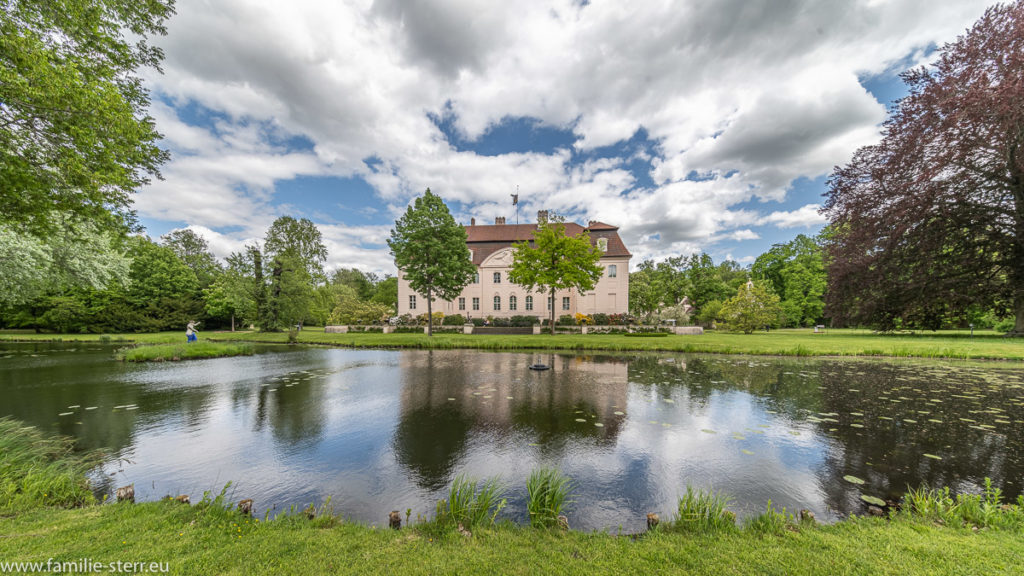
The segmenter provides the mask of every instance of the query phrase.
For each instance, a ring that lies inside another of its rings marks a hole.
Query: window
[[[493,309],[496,311],[501,310],[501,297],[496,295],[494,298],[493,305]]]
[[[607,252],[608,241],[607,238],[598,238],[597,241],[597,245],[600,251],[603,252]]]
[[[513,295],[509,297],[509,310],[513,311],[517,310],[517,297]]]
[[[501,283],[501,274],[500,272],[496,272],[494,273],[493,274],[493,282],[496,284]]]
[[[464,297],[460,297],[459,299],[458,297],[458,309],[461,311],[466,309],[466,300]]]
[[[609,265],[607,269],[608,271],[608,277],[612,278],[617,277],[617,265]]]
[[[415,310],[416,308],[416,296],[414,295],[410,295],[409,298],[409,309],[411,310]]]
[[[477,284],[481,281],[480,280],[479,272],[474,273],[474,274],[472,283]]]
[[[534,310],[533,309],[533,297],[531,296],[527,296],[525,300],[525,310],[530,311]]]
[[[472,309],[475,310],[479,310],[480,308],[480,299],[477,297],[473,297],[472,300]]]
[[[552,308],[553,301],[553,297],[549,296],[547,298],[547,310],[551,310]]]
[[[562,300],[562,310],[569,310],[570,308],[570,298],[568,297],[563,297]]]

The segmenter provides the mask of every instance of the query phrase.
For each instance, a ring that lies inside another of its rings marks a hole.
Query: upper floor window
[[[474,274],[472,283],[477,284],[481,281],[480,280],[479,272],[474,273]]]
[[[598,238],[597,243],[598,249],[602,252],[607,252],[608,246],[608,238]]]
[[[513,295],[509,297],[509,310],[513,311],[517,310],[517,296]]]
[[[416,296],[414,295],[410,295],[409,298],[409,309],[411,310],[415,310],[416,308]]]
[[[609,265],[607,269],[608,271],[608,277],[612,278],[617,277],[617,265],[612,264],[614,265]]]
[[[496,284],[501,283],[501,273],[499,272],[494,272],[493,275],[493,282]]]
[[[497,295],[495,297],[494,295],[493,305],[493,309],[497,311],[502,309],[501,308],[501,297]]]

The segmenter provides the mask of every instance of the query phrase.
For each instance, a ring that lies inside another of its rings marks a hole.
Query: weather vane
[[[517,185],[516,187],[517,193],[511,194],[513,206],[515,207],[516,211],[516,224],[519,225],[519,219],[518,204],[519,196],[518,192],[520,187]]]

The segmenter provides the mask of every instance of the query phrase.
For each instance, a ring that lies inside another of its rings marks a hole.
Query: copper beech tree
[[[831,177],[824,212],[829,216],[827,315],[840,323],[863,323],[886,329],[907,325],[935,329],[947,320],[961,317],[972,307],[990,308],[1015,318],[1014,334],[1024,335],[1024,1],[991,7],[969,31],[938,51],[939,58],[931,67],[912,70],[902,75],[910,94],[898,102],[884,125],[881,143],[859,149],[848,165],[836,168]]]

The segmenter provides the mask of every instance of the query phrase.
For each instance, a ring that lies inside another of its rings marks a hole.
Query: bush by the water
[[[201,341],[200,342],[176,344],[146,345],[124,349],[118,352],[118,359],[127,362],[165,361],[236,356],[253,354],[253,345],[245,343],[225,343]]]

